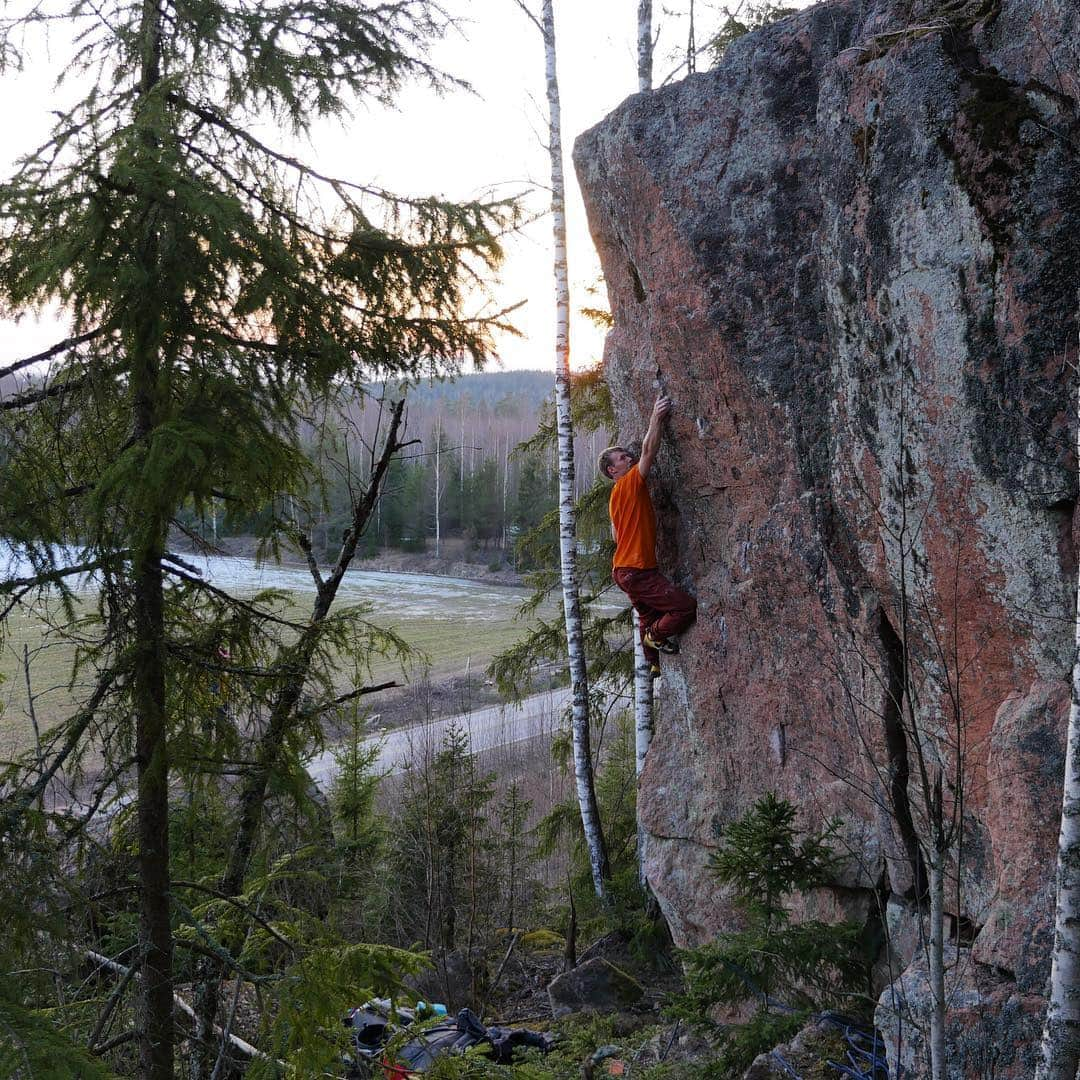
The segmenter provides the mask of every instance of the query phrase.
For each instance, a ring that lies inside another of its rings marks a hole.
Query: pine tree
[[[0,189],[0,298],[9,311],[58,304],[71,316],[71,334],[50,349],[0,367],[0,377],[49,371],[1,401],[8,466],[0,483],[0,531],[35,565],[36,579],[8,585],[9,593],[44,583],[63,589],[72,572],[60,563],[60,544],[77,548],[74,563],[96,568],[103,583],[98,641],[79,661],[96,676],[48,766],[59,770],[107,709],[132,716],[137,789],[140,920],[140,1076],[171,1079],[173,1067],[172,940],[167,836],[173,688],[208,660],[177,647],[175,585],[215,602],[218,597],[168,552],[168,534],[185,504],[203,514],[220,500],[238,513],[274,506],[273,541],[296,534],[288,492],[303,490],[306,466],[298,445],[297,408],[343,385],[395,373],[427,373],[484,357],[494,319],[459,317],[467,289],[500,257],[497,235],[513,214],[505,204],[455,206],[435,198],[403,200],[377,188],[326,175],[263,138],[262,126],[272,116],[290,136],[305,135],[319,117],[343,117],[356,98],[386,100],[408,79],[446,84],[424,55],[427,43],[447,26],[439,6],[420,0],[374,5],[281,3],[245,8],[210,0],[193,5],[147,2],[136,5],[34,7],[27,16],[0,23],[0,54],[8,64],[32,61],[37,29],[68,18],[76,45],[70,65],[91,87]],[[241,833],[256,832],[264,793],[301,706],[301,691],[329,634],[342,638],[343,626],[319,609],[296,647],[281,653],[267,743],[242,806]],[[3,824],[17,829],[47,776],[26,784]],[[248,850],[241,844],[223,891],[238,892]],[[328,608],[337,589],[329,577],[319,599]]]
[[[487,905],[491,893],[494,856],[487,819],[487,807],[494,797],[493,774],[480,772],[465,729],[451,723],[438,746],[421,745],[408,764],[394,822],[394,878],[399,884],[398,902],[404,937],[422,941],[425,948],[456,949],[467,945],[481,905]]]
[[[860,947],[860,928],[853,923],[792,922],[786,903],[788,896],[830,883],[840,860],[828,842],[838,825],[829,823],[822,832],[799,835],[794,805],[770,793],[760,798],[746,814],[723,830],[722,845],[709,861],[717,881],[729,888],[746,921],[745,930],[721,934],[714,943],[684,953],[688,988],[675,1009],[698,1023],[716,1002],[731,1004],[755,1000],[758,1009],[750,1021],[726,1033],[726,1063],[733,1073],[744,1070],[756,1054],[787,1038],[801,1027],[810,1011],[839,1003],[844,992],[858,987],[865,977],[865,960]]]
[[[724,19],[720,26],[706,46],[714,62],[718,62],[731,43],[748,33],[769,25],[795,12],[798,9],[770,0],[751,0],[751,2],[739,5],[734,12],[727,11]]]

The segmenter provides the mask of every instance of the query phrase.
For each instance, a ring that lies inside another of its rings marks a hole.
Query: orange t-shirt
[[[614,484],[609,501],[609,511],[616,538],[616,549],[613,560],[613,567],[644,569],[654,569],[658,566],[655,554],[656,534],[656,520],[646,483],[636,464]]]

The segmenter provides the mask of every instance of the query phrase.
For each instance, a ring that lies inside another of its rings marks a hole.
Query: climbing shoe
[[[649,669],[649,676],[651,680],[655,680],[661,676],[661,667],[657,664],[650,664]]]
[[[646,647],[653,648],[659,652],[671,655],[679,653],[679,644],[673,639],[655,637],[651,631],[646,631],[643,640]]]

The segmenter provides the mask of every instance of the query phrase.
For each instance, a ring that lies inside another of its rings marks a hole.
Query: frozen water
[[[526,595],[524,590],[435,575],[349,570],[344,577],[336,599],[339,604],[370,602],[382,614],[408,614],[412,616],[451,620],[484,620],[497,613],[503,617],[516,610]],[[243,596],[269,589],[287,590],[298,598],[314,593],[314,583],[306,567],[259,563],[249,557],[182,555],[185,565],[195,569],[199,576],[220,588]],[[0,542],[0,579],[27,578],[36,572],[30,562],[5,542]],[[58,567],[77,565],[86,558],[78,548],[55,548],[52,557]],[[94,583],[93,575],[83,575],[68,582],[75,590],[88,591]]]

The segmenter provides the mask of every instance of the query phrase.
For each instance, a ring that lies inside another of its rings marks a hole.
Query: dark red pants
[[[697,603],[694,597],[671,583],[658,570],[615,567],[612,575],[615,582],[629,597],[639,616],[639,631],[644,642],[644,633],[649,629],[655,637],[665,638],[679,634],[695,620]],[[659,657],[655,650],[645,646],[646,657],[650,663],[658,663]]]

